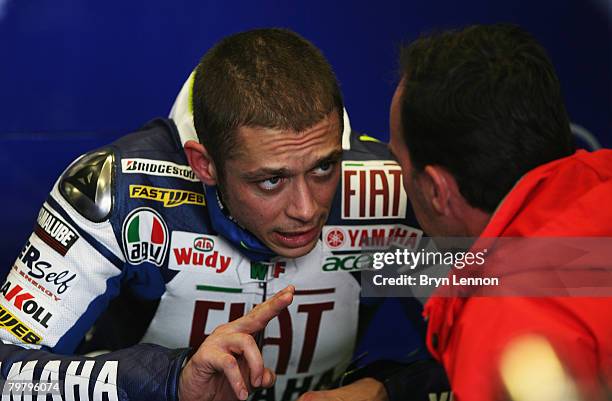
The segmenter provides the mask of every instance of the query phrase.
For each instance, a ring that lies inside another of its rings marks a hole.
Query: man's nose
[[[294,186],[292,189],[291,199],[287,209],[287,215],[292,218],[300,221],[306,223],[312,222],[316,215],[317,209],[317,203],[313,193],[307,182],[302,176],[294,180]]]

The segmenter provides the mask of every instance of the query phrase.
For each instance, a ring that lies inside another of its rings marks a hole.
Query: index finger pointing
[[[252,334],[263,329],[269,321],[280,314],[282,310],[288,307],[292,302],[295,289],[292,285],[290,285],[263,303],[257,306],[244,316],[230,323],[230,324],[235,331],[239,332]]]

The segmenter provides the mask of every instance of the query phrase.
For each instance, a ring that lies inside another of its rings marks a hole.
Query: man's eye
[[[317,167],[313,170],[314,174],[320,176],[324,176],[329,174],[332,172],[334,164],[336,164],[333,162],[324,162]]]
[[[279,187],[282,182],[282,178],[280,177],[273,177],[268,179],[257,182],[257,184],[260,188],[264,190],[269,191],[273,190]]]

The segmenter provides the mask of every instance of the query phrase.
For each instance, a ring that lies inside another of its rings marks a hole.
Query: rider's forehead
[[[292,168],[294,169],[320,162],[337,159],[341,151],[341,137],[339,133],[338,117],[330,117],[301,132],[287,130],[256,127],[241,127],[238,131],[239,144],[240,148],[233,159],[233,164],[241,166],[250,171],[263,169],[270,170],[276,170]]]

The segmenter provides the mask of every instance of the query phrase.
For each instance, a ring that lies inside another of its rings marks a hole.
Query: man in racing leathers
[[[329,65],[314,45],[286,30],[268,29],[247,32],[226,38],[207,53],[180,92],[169,119],[158,119],[105,147],[82,156],[64,171],[39,213],[35,229],[3,283],[0,298],[2,378],[61,383],[53,399],[105,400],[200,399],[193,378],[212,374],[200,364],[211,338],[226,342],[227,325],[290,284],[296,287],[292,304],[255,337],[265,363],[278,376],[274,388],[254,391],[253,399],[290,400],[309,390],[322,390],[339,377],[351,361],[357,333],[360,285],[351,273],[366,265],[368,256],[359,252],[385,247],[390,240],[414,248],[422,235],[407,218],[407,199],[402,187],[400,168],[389,155],[385,146],[368,137],[352,135],[337,83]],[[126,287],[139,299],[154,300],[156,305],[139,344],[92,358],[60,355],[73,353],[110,303]],[[399,398],[392,375],[403,366],[386,367],[339,389],[321,392],[317,396],[374,399]],[[226,344],[226,353],[235,355],[243,370],[253,371],[253,344]],[[268,385],[271,376],[258,374],[245,384],[251,390]],[[235,397],[247,398],[236,376],[218,366],[236,388]],[[202,388],[201,399],[217,399],[216,389]]]

